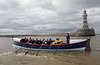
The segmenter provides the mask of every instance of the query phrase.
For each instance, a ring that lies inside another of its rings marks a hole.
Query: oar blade
[[[21,48],[17,50],[14,52],[17,53]]]
[[[34,43],[31,47],[25,54],[25,55],[28,54],[28,53],[36,43]]]
[[[29,51],[28,51],[24,54],[26,55]]]
[[[38,54],[40,51],[42,47],[45,42],[43,42],[40,47],[36,55],[37,57],[38,55]]]
[[[52,44],[51,42],[48,52],[47,51],[47,55],[48,55],[50,51]]]
[[[39,52],[36,54],[37,57]]]

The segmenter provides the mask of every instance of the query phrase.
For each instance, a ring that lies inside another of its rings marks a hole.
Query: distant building
[[[95,36],[95,32],[93,28],[89,29],[88,23],[87,20],[87,15],[86,10],[84,10],[83,15],[83,24],[82,29],[78,30],[77,29],[76,36]]]

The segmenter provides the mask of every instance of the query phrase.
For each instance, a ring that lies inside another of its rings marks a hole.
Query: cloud
[[[100,25],[99,21],[100,13],[100,4],[99,6],[100,1],[98,0],[91,1],[91,0],[60,0],[8,0],[1,0],[0,3],[0,34],[31,34],[50,34],[61,33],[72,32],[77,31],[77,30],[82,28],[83,19],[82,18],[83,10],[85,9],[87,10],[88,18],[88,23],[90,28],[92,28],[93,27],[96,31],[96,33],[100,33],[100,29],[99,31]]]

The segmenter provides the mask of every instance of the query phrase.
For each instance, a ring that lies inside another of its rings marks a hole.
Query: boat
[[[65,43],[57,44],[59,45],[53,45],[55,44],[50,45],[42,44],[44,45],[40,44],[34,44],[30,43],[20,42],[21,39],[17,38],[13,38],[13,47],[16,48],[20,48],[27,49],[27,50],[31,48],[31,50],[39,50],[41,47],[41,51],[42,50],[50,51],[48,50],[52,51],[56,51],[57,48],[57,51],[81,51],[85,50],[87,43],[88,43],[88,39],[71,39],[69,44]]]

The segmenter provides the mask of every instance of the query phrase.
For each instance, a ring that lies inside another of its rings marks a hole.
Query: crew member
[[[66,38],[67,45],[68,43],[69,45],[70,40],[70,36],[68,32]]]
[[[55,43],[57,44],[61,44],[59,43],[63,40],[59,40],[59,38],[56,38]]]

